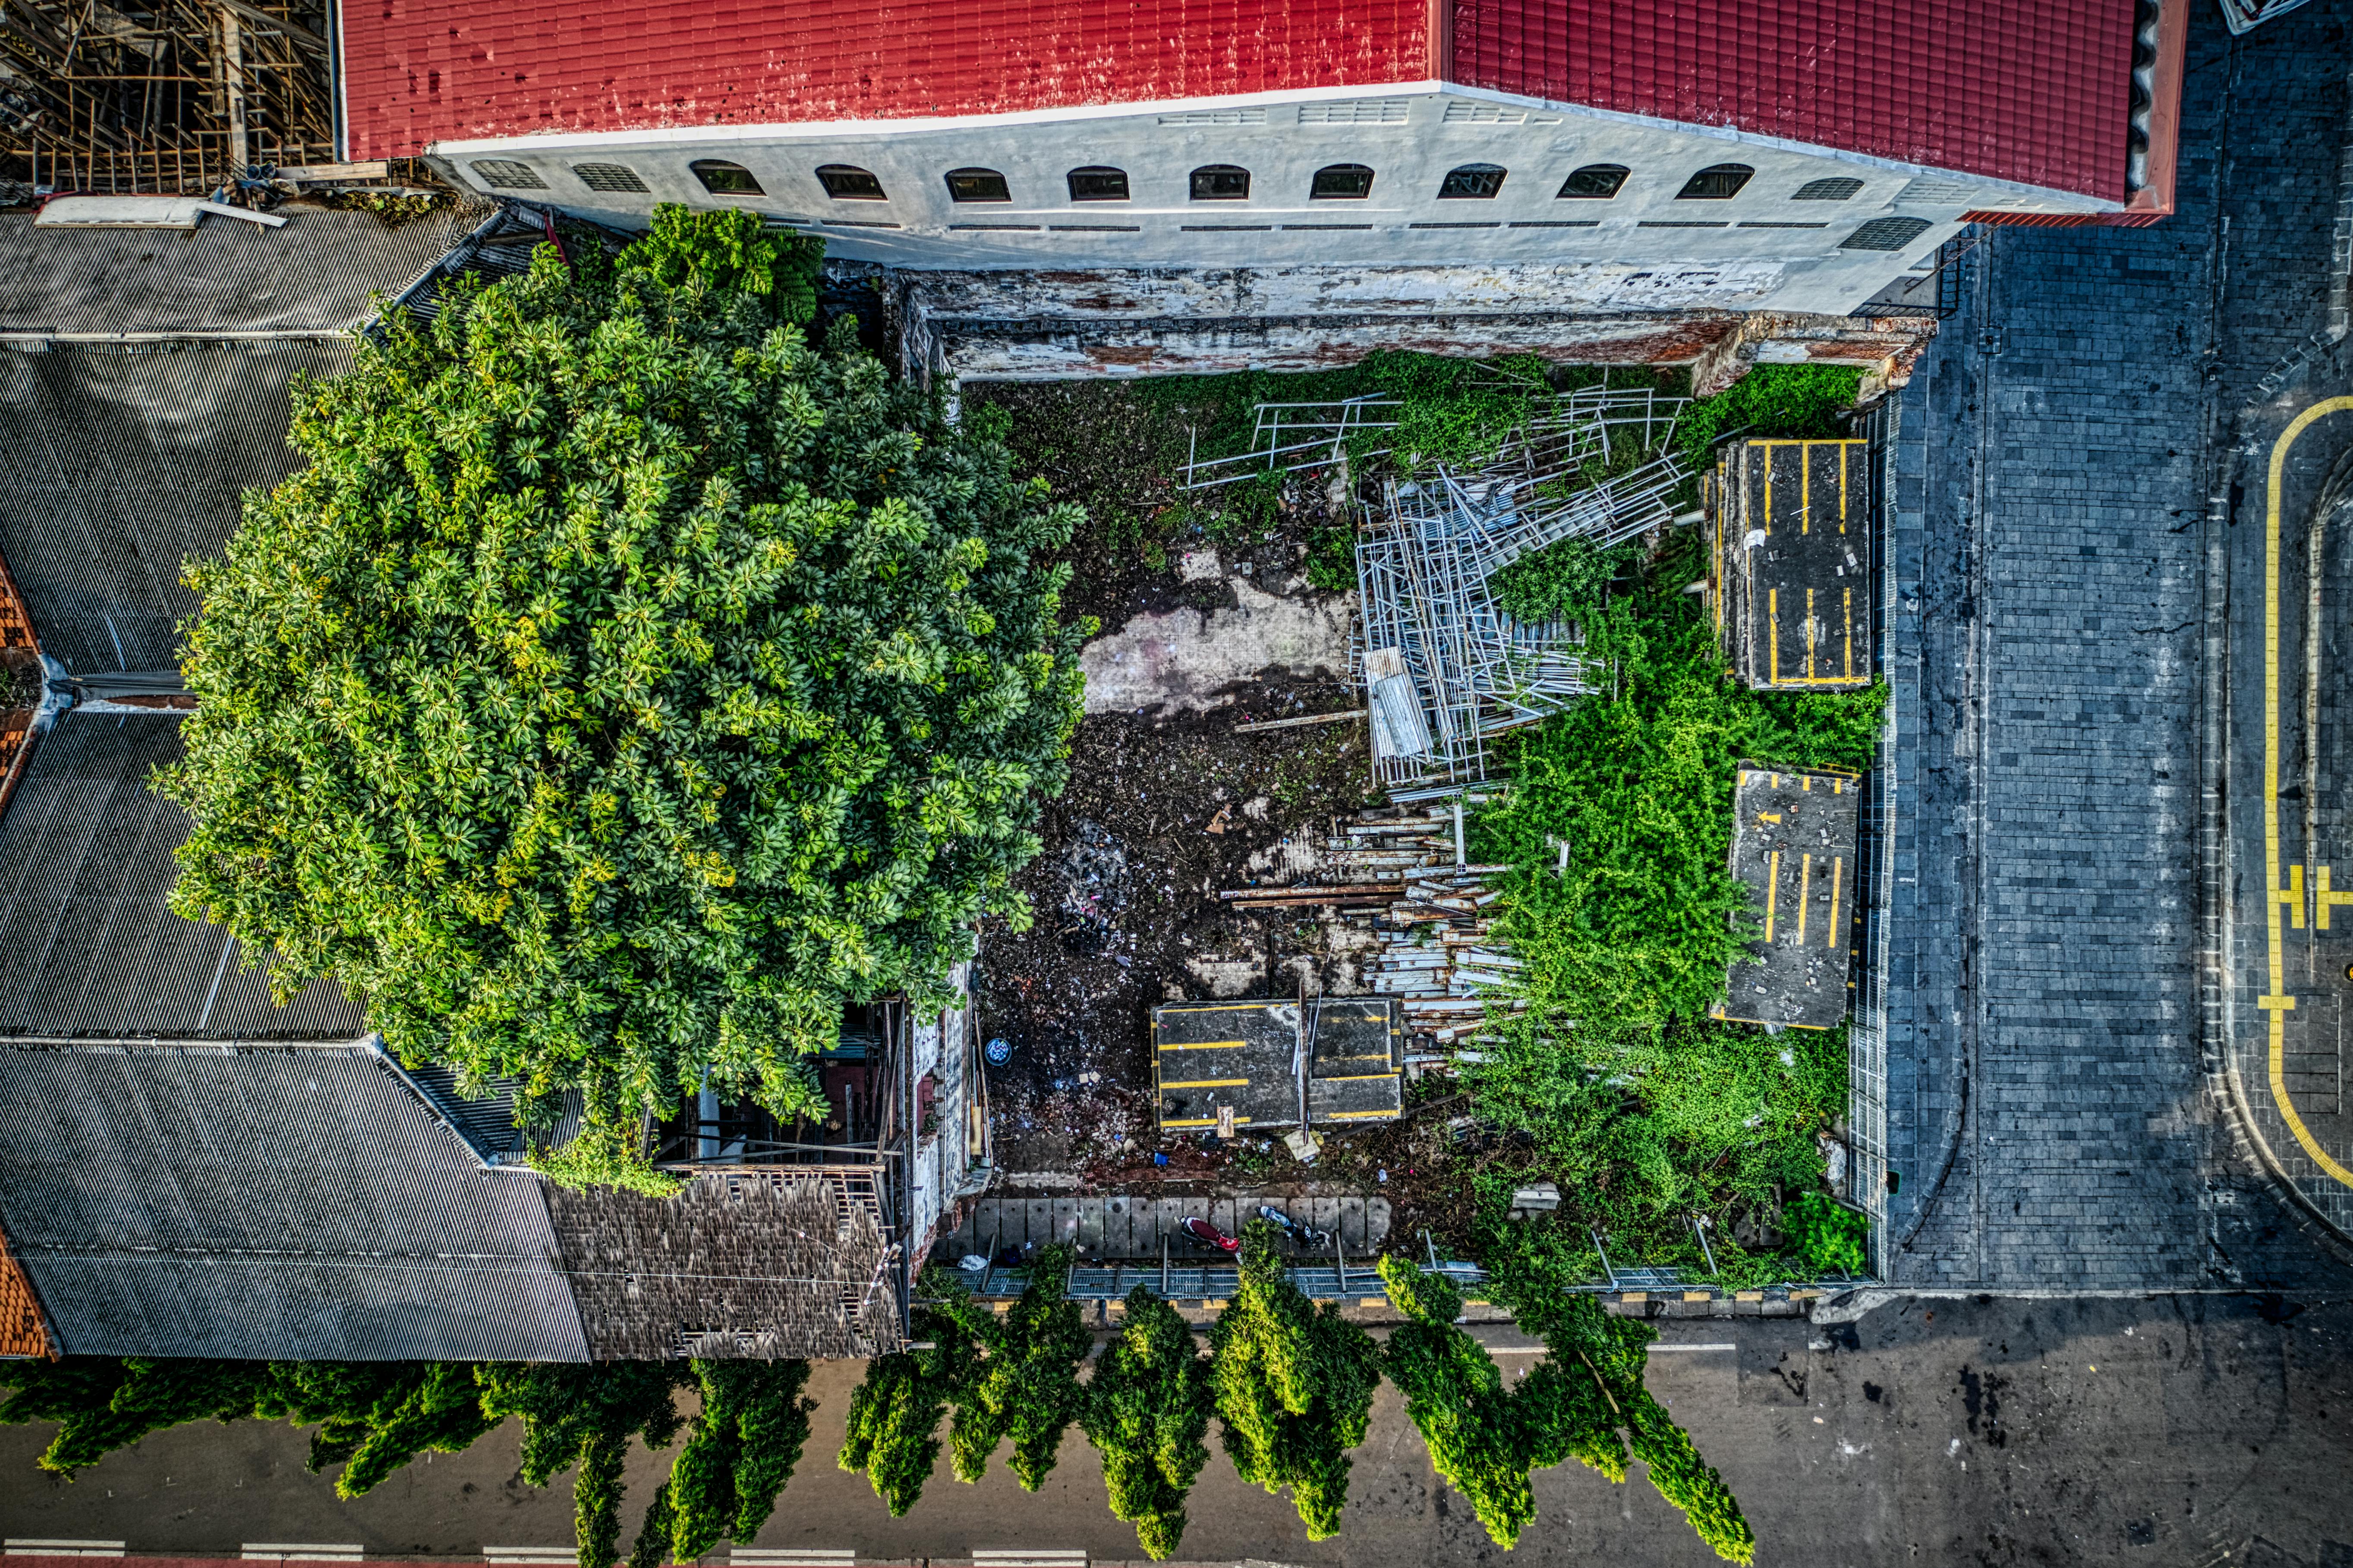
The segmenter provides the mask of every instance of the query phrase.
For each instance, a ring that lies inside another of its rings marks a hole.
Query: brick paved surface
[[[2222,404],[2323,323],[2339,154],[2346,130],[2347,5],[2319,3],[2232,42],[2211,6],[2194,13],[2177,216],[2151,229],[1997,230],[1972,269],[1963,308],[1923,363],[1899,406],[1890,553],[1897,600],[1886,660],[1901,729],[1888,1012],[1891,1278],[1917,1284],[2100,1288],[2343,1285],[2347,1278],[2242,1156],[2201,1065],[2200,781],[2207,514],[2215,453],[2232,439]]]

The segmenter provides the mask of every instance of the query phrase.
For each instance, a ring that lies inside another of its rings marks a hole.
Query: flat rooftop
[[[1818,1029],[1836,1027],[1848,1015],[1852,994],[1850,975],[1857,927],[1857,836],[1862,781],[1842,773],[1777,771],[1743,762],[1736,779],[1730,871],[1748,890],[1762,930],[1728,970],[1725,996],[1711,1016],[1729,1021]]]
[[[1873,608],[1867,443],[1860,440],[1751,440],[1727,446],[1704,480],[1703,500],[1709,521],[1711,594],[1724,650],[1744,683],[1753,689],[1812,689],[1860,688],[1873,679]]]
[[[1152,1038],[1160,1127],[1166,1131],[1216,1131],[1229,1108],[1233,1129],[1293,1127],[1301,1125],[1302,1089],[1298,1060],[1303,1004],[1295,999],[1165,1003],[1152,1012]],[[1311,1125],[1394,1120],[1402,1110],[1403,1018],[1400,1003],[1387,997],[1314,998],[1303,1004],[1312,1043],[1306,1064],[1305,1111]]]

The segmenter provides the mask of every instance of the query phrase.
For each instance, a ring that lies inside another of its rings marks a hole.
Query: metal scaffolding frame
[[[1588,462],[1611,456],[1611,427],[1641,426],[1639,451],[1667,446],[1684,400],[1595,388],[1559,396],[1480,470],[1461,475],[1442,465],[1385,485],[1382,504],[1366,511],[1356,551],[1361,638],[1353,654],[1354,672],[1366,686],[1377,773],[1391,789],[1437,782],[1472,783],[1487,776],[1486,739],[1542,720],[1594,689],[1594,663],[1581,656],[1582,632],[1571,624],[1516,622],[1493,598],[1493,574],[1524,555],[1575,537],[1610,546],[1672,521],[1671,499],[1690,473],[1671,449],[1612,478],[1588,482],[1581,472]]]
[[[1198,430],[1188,440],[1188,460],[1180,469],[1179,489],[1211,489],[1270,474],[1295,472],[1338,464],[1347,456],[1347,440],[1362,432],[1394,429],[1396,418],[1384,416],[1402,405],[1398,399],[1371,395],[1331,403],[1265,404],[1256,405],[1251,441],[1246,452],[1204,460],[1197,458]],[[1388,455],[1385,447],[1356,454],[1362,458]]]

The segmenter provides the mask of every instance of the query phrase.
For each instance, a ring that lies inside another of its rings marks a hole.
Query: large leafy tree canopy
[[[406,1059],[446,1061],[470,1081],[514,1075],[536,1102],[574,1085],[587,1090],[591,1126],[616,1128],[711,1079],[787,1115],[813,1105],[798,1058],[834,1035],[843,1002],[896,991],[935,997],[982,913],[1023,914],[1009,877],[1036,852],[1034,800],[1060,788],[1080,699],[1079,628],[1057,617],[1074,509],[1049,505],[987,429],[958,428],[841,332],[820,353],[804,340],[814,241],[763,236],[753,215],[662,210],[650,237],[613,258],[541,250],[529,272],[478,291],[458,287],[429,323],[398,316],[343,377],[298,387],[291,438],[310,465],[248,505],[223,557],[190,568],[204,612],[186,632],[186,755],[161,782],[193,818],[173,907],[225,923],[252,952],[271,953],[280,994],[330,973],[364,1000],[372,1022]]]

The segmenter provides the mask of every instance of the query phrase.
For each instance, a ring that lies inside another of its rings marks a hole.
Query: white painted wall
[[[990,117],[534,136],[437,144],[432,153],[484,190],[473,163],[492,157],[528,163],[549,188],[514,192],[619,226],[643,226],[655,202],[744,206],[825,234],[830,255],[916,269],[1500,268],[1547,269],[1574,284],[1555,309],[1713,307],[1837,313],[1852,310],[1953,235],[1963,210],[2090,212],[2116,204],[1705,128],[1648,121],[1429,83],[1355,94],[1326,91]],[[1842,250],[1840,244],[1870,218],[1915,216],[1932,224],[1900,252]],[[1724,161],[1750,164],[1757,175],[1730,201],[1675,200],[1691,173]],[[1253,174],[1249,201],[1189,201],[1188,174],[1207,163],[1240,164]],[[1308,200],[1314,170],[1341,162],[1371,165],[1377,175],[1367,200]],[[688,170],[700,158],[725,159],[751,169],[767,194],[758,198],[712,196]],[[1556,198],[1570,171],[1596,162],[1626,164],[1633,173],[1612,201]],[[812,171],[821,163],[849,163],[877,174],[888,196],[883,202],[828,199]],[[1126,170],[1132,201],[1071,203],[1065,173],[1092,163]],[[1012,202],[961,205],[949,199],[944,174],[968,165],[1003,172]],[[1478,162],[1510,171],[1493,200],[1437,200],[1448,170]],[[595,193],[570,171],[589,161],[628,164],[649,188],[643,196]],[[1843,203],[1789,199],[1809,180],[1860,178],[1863,188]]]

